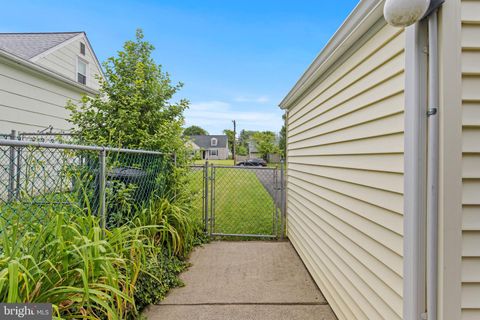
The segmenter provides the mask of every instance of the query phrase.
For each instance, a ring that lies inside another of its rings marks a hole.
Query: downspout
[[[428,53],[429,64],[428,81],[428,118],[427,181],[427,312],[428,320],[437,320],[438,296],[438,207],[439,153],[439,122],[438,118],[439,96],[438,48],[438,12],[436,8],[428,17],[429,46]]]
[[[405,213],[404,234],[405,250],[413,250],[413,252],[404,251],[404,320],[416,320],[420,319],[437,320],[438,300],[438,192],[439,170],[439,123],[438,118],[439,96],[438,37],[438,8],[445,1],[441,0],[387,0],[385,4],[384,15],[388,23],[395,26],[405,27],[415,24],[414,31],[418,32],[421,19],[428,19],[428,109],[426,113],[428,119],[427,152],[426,168],[427,166],[426,207],[427,224],[426,231],[426,270],[419,254],[424,250],[418,247],[422,245],[422,227],[424,223],[424,210],[421,206],[421,196],[413,194],[411,190],[405,189]],[[412,186],[416,188],[422,185],[422,175],[411,176],[421,171],[422,165],[415,165],[410,162],[416,158],[420,160],[423,148],[412,142],[412,134],[421,133],[424,126],[419,119],[409,119],[406,114],[406,121],[412,120],[412,124],[406,124],[406,131],[410,128],[413,132],[405,132],[406,152],[405,159],[406,163],[405,182],[405,188]],[[414,115],[418,111],[421,89],[410,86],[407,82],[406,91],[409,89],[413,92],[406,92],[406,102],[414,103],[410,106],[410,115]],[[420,290],[422,285],[414,283],[422,278],[421,273],[426,273],[426,308],[426,312],[420,314],[422,307],[419,302],[423,300]],[[407,69],[419,67],[415,63],[409,65],[407,60],[406,68],[408,72],[417,76],[414,80],[419,81],[426,76]],[[421,46],[421,37],[415,36],[413,47],[417,48]],[[421,57],[417,56],[409,60],[416,62],[421,61]],[[407,156],[410,147],[413,153]],[[422,195],[424,190],[415,190]],[[409,204],[410,200],[416,201],[413,205]],[[413,299],[407,294],[414,294]],[[408,168],[415,172],[407,172]],[[415,54],[421,54],[417,49]],[[424,141],[420,135],[419,140]]]

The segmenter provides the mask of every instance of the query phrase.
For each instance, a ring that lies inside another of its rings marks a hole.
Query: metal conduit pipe
[[[427,312],[428,320],[437,320],[438,288],[438,199],[439,163],[439,122],[438,118],[439,96],[438,44],[438,31],[437,10],[435,10],[428,16],[429,48],[428,99],[429,106],[428,111],[427,164]]]
[[[438,209],[439,153],[439,72],[438,49],[438,9],[444,1],[440,0],[387,0],[384,9],[384,17],[389,24],[399,27],[405,27],[414,24],[423,19],[428,19],[428,110],[426,110],[428,118],[427,155],[427,188],[426,192],[427,198],[426,213],[427,217],[426,238],[426,264],[424,271],[426,275],[426,312],[421,315],[422,319],[437,320],[438,308]],[[405,236],[418,237],[418,228],[421,224],[421,212],[408,212],[409,215],[414,215],[417,220],[413,219],[406,226],[412,230],[405,230]],[[405,255],[413,261],[406,261],[404,265],[422,268],[414,255]],[[413,312],[407,312],[406,319],[418,319],[419,314],[412,316]],[[418,270],[412,273],[410,269],[406,274],[419,275],[423,270]],[[404,306],[404,310],[412,311],[415,306]],[[418,127],[413,130],[421,132],[420,124],[417,123]],[[405,239],[405,243],[411,243],[410,239]],[[407,279],[406,283],[412,282]]]

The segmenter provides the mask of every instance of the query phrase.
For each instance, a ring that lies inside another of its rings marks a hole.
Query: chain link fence
[[[58,132],[18,132],[15,130],[13,130],[9,133],[0,133],[0,139],[6,139],[23,141],[40,142],[50,143],[71,144],[79,144],[78,141],[74,135],[70,133]]]
[[[278,168],[246,167],[210,165],[206,164],[190,166],[190,185],[195,206],[197,213],[197,217],[203,221],[205,233],[215,237],[231,237],[280,238],[284,237],[284,204],[285,200],[284,187],[284,171],[282,167]]]
[[[144,205],[156,194],[164,194],[168,188],[168,177],[174,166],[172,155],[149,151],[108,148],[34,141],[25,141],[2,139],[0,134],[0,230],[7,228],[17,228],[20,235],[48,219],[49,213],[61,210],[76,210],[99,215],[105,227],[124,224],[137,207]]]

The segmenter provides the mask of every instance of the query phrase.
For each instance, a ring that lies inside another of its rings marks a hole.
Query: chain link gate
[[[208,161],[204,166],[192,166],[191,171],[194,176],[192,180],[196,185],[196,189],[202,193],[201,201],[197,201],[196,205],[201,212],[204,225],[204,231],[212,237],[242,237],[265,238],[283,238],[285,233],[284,205],[285,201],[284,188],[284,173],[283,164],[275,168],[208,165]]]

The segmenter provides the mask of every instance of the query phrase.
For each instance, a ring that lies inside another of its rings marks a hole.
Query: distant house
[[[228,137],[225,135],[195,135],[190,137],[191,140],[190,145],[193,149],[196,156],[200,157],[203,160],[224,160],[228,159],[229,154],[228,143]]]
[[[68,122],[69,112],[64,108],[68,101],[79,102],[83,95],[94,95],[98,93],[99,85],[98,77],[104,77],[98,60],[84,32],[53,32],[51,33],[0,33],[0,133],[8,132],[13,129],[30,132],[40,131],[50,127],[55,131],[65,131],[71,129]]]
[[[261,155],[257,148],[256,143],[255,141],[251,140],[248,143],[248,155],[250,159],[259,158],[261,157]]]

